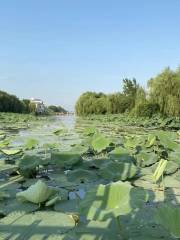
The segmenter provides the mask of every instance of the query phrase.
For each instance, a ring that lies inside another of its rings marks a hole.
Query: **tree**
[[[175,71],[173,71],[168,67],[154,78],[150,79],[148,82],[150,97],[151,101],[158,104],[160,108],[160,112],[164,115],[171,116],[180,116],[180,68]]]

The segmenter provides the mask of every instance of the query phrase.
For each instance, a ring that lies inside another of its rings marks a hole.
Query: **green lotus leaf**
[[[170,152],[168,156],[168,159],[174,162],[180,166],[180,151],[176,151],[174,152]]]
[[[157,162],[158,161],[158,157],[154,152],[150,152],[142,151],[138,154],[137,155],[137,162],[143,167],[149,166]]]
[[[30,186],[27,190],[17,193],[16,196],[18,200],[24,202],[28,201],[37,204],[42,203],[48,200],[49,198],[57,193],[57,190],[51,187],[48,187],[43,181],[39,180],[38,181],[38,182],[33,185]]]
[[[112,159],[117,159],[122,156],[128,154],[129,154],[128,150],[123,147],[116,147],[114,150],[109,153],[109,157]]]
[[[94,136],[91,145],[92,143],[92,147],[94,150],[95,151],[99,153],[102,152],[102,151],[107,149],[112,142],[110,142],[112,141],[103,135],[101,134],[95,134]]]
[[[82,169],[77,169],[72,171],[71,171],[67,173],[67,177],[69,181],[80,183],[90,182],[93,181],[97,180],[98,177],[97,176],[94,172]]]
[[[74,233],[75,231],[75,236],[78,238],[73,238],[73,240],[108,240],[112,239],[113,240],[117,239],[121,239],[119,236],[119,230],[116,224],[111,220],[113,219],[109,219],[105,221],[89,221],[88,223],[82,224],[73,230]]]
[[[112,162],[108,162],[110,163],[105,164],[100,168],[99,173],[101,177],[107,180],[117,181],[119,180],[123,180],[121,181],[127,180],[132,178],[137,174],[138,170],[138,168],[132,163]]]
[[[168,132],[160,131],[157,133],[157,135],[159,139],[161,144],[167,148],[173,150],[179,149],[179,143],[178,145],[175,141],[176,137],[176,134],[172,132]]]
[[[35,148],[39,143],[40,142],[36,139],[29,138],[31,139],[28,139],[25,145],[25,149],[27,150],[31,150]]]
[[[179,165],[175,162],[171,161],[168,161],[164,174],[165,172],[166,175],[174,173],[179,169]]]
[[[87,136],[91,136],[97,133],[98,132],[96,128],[97,127],[92,127],[94,126],[90,127],[89,127],[84,130],[84,134]]]
[[[41,158],[35,155],[25,155],[19,160],[18,165],[20,174],[26,177],[30,177],[36,175],[36,167],[40,165],[42,161]]]
[[[1,152],[6,155],[10,156],[22,153],[22,149],[0,149]]]
[[[24,214],[20,212],[17,212],[10,214],[6,217],[0,220],[0,239],[12,239],[12,237],[18,239],[41,239],[58,240],[60,239],[62,240],[66,238],[63,234],[61,239],[61,235],[61,234],[66,233],[71,230],[75,227],[75,223],[74,219],[70,216],[66,214],[58,212],[50,211],[38,211],[34,213]]]
[[[136,210],[142,206],[148,200],[149,196],[148,192],[143,189],[139,188],[133,188],[130,184],[119,181],[119,182],[112,183],[107,185],[103,185],[101,184],[88,191],[84,199],[80,203],[80,213],[86,216],[87,219],[92,220],[105,220],[109,218],[116,217],[122,215],[130,214],[132,210]]]
[[[176,238],[180,238],[180,207],[176,207],[172,205],[169,205],[165,204],[157,208],[155,215],[155,219],[157,223],[163,226],[166,230],[170,232],[172,236]]]
[[[58,166],[62,168],[70,168],[82,162],[82,159],[81,154],[74,152],[71,151],[67,152],[52,152],[51,155],[51,161],[54,163]]]

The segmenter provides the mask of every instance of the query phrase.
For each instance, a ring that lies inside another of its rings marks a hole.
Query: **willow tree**
[[[164,115],[171,116],[180,116],[180,69],[176,70],[178,71],[173,71],[168,67],[154,78],[150,79],[148,83],[149,89],[149,93],[151,101],[158,104],[160,108],[160,112]]]

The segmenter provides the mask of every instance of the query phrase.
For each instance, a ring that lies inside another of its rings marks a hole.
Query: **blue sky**
[[[148,79],[160,72],[164,67],[169,66],[174,69],[180,65],[180,0],[63,0],[5,0],[0,2],[0,89],[15,94],[21,98],[39,97],[43,99],[46,104],[59,104],[70,110],[72,110],[76,101],[80,94],[86,91],[102,91],[108,93],[122,90],[122,79],[125,77],[135,77],[139,83],[145,86]]]

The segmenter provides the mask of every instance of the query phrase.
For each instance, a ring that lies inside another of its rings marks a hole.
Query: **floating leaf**
[[[120,181],[106,185],[101,184],[88,191],[84,199],[80,203],[80,213],[86,216],[87,219],[92,220],[105,220],[109,218],[116,217],[120,215],[125,215],[131,213],[132,209],[137,209],[143,205],[148,199],[148,192],[143,189],[139,188],[137,189],[132,187],[130,184],[121,182]]]
[[[75,227],[75,223],[74,219],[70,216],[66,214],[58,212],[50,211],[37,211],[37,212],[30,214],[26,214],[24,215],[23,213],[17,212],[10,214],[6,217],[0,220],[0,239],[9,239],[16,236],[19,237],[16,239],[53,239],[51,240],[60,239],[65,239],[64,235],[61,236],[61,234],[66,233],[71,230]]]
[[[24,155],[23,158],[20,159],[18,165],[20,174],[26,177],[31,177],[35,175],[36,175],[36,167],[40,165],[41,161],[41,158],[35,155]]]
[[[0,149],[1,152],[6,155],[10,156],[22,153],[22,149]]]
[[[55,163],[58,166],[64,168],[71,168],[73,166],[78,164],[82,162],[82,159],[81,154],[74,152],[68,151],[70,152],[52,152],[51,157],[51,161]]]
[[[38,144],[39,143],[38,140],[34,139],[30,139],[32,138],[28,139],[25,145],[25,149],[27,150],[31,150],[35,148]]]
[[[18,200],[23,202],[27,201],[38,204],[46,201],[53,195],[57,193],[57,190],[51,187],[48,187],[45,183],[40,180],[38,180],[38,182],[31,186],[26,190],[22,192],[17,193],[16,196]]]
[[[89,127],[84,130],[84,134],[87,136],[91,136],[97,133],[98,132],[96,128],[97,127]]]
[[[82,169],[77,169],[72,171],[71,171],[67,173],[67,177],[69,181],[80,183],[90,182],[92,181],[96,181],[98,177],[97,176],[94,172]]]
[[[172,236],[176,238],[180,238],[180,207],[176,207],[172,205],[163,205],[159,207],[158,207],[155,214],[155,219],[157,223],[163,226],[166,230],[170,232]]]
[[[96,136],[95,134],[92,141],[92,145],[93,149],[99,153],[102,152],[102,151],[107,149],[111,143],[111,140],[104,136],[105,135],[100,134],[96,134]]]
[[[108,162],[108,163],[101,166],[99,173],[101,177],[107,180],[110,180],[114,181],[130,179],[134,177],[137,173],[138,169],[133,163],[129,163],[125,162],[124,163],[120,162]]]
[[[145,151],[141,151],[138,155],[137,153],[137,160],[139,164],[143,167],[149,166],[157,162],[158,161],[158,157],[154,152],[150,152],[150,153]]]

